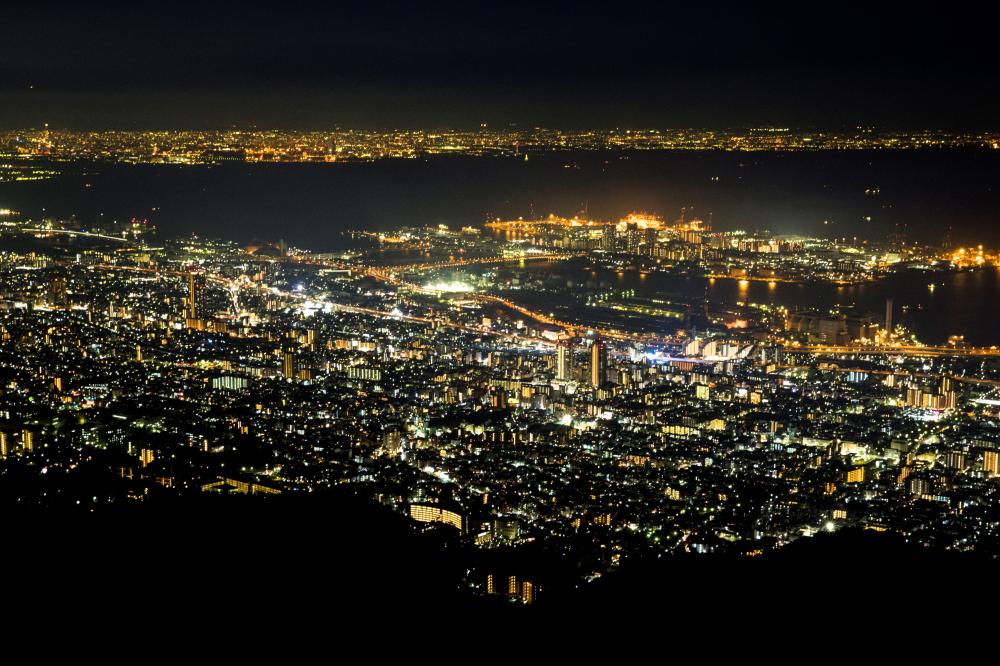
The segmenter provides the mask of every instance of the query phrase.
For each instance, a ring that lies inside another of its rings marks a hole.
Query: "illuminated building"
[[[10,453],[10,447],[8,435],[6,432],[0,431],[0,457],[7,457]]]
[[[600,246],[602,250],[609,252],[615,251],[617,248],[617,232],[615,227],[612,225],[604,228],[602,233]]]
[[[947,467],[960,471],[965,469],[966,465],[966,453],[959,451],[948,451],[944,457],[944,462]]]
[[[572,378],[573,362],[573,355],[570,341],[561,341],[557,346],[556,380],[567,381]]]
[[[227,477],[202,485],[202,491],[209,492],[209,491],[220,492],[234,492],[245,495],[266,494],[281,494],[280,490],[259,484]]]
[[[188,275],[188,291],[186,301],[186,315],[188,319],[198,319],[198,306],[200,286],[196,275],[191,271]]]
[[[67,291],[66,280],[61,277],[56,277],[50,282],[49,289],[49,301],[51,305],[58,306],[65,306],[67,302]]]
[[[928,496],[932,491],[932,485],[928,479],[921,477],[910,477],[908,484],[909,493],[921,497]]]
[[[212,389],[235,390],[240,390],[246,388],[249,383],[247,377],[238,375],[224,375],[212,378]]]
[[[607,372],[608,356],[606,344],[603,340],[595,340],[592,345],[591,354],[590,382],[592,387],[597,388],[605,384],[607,380]]]
[[[383,434],[382,441],[382,450],[384,454],[390,457],[398,457],[402,449],[402,434],[399,430],[393,429]]]
[[[535,600],[535,584],[530,580],[522,580],[516,575],[509,575],[505,577],[491,573],[486,576],[486,594],[506,596],[510,601],[519,601],[525,604],[532,604]]]
[[[813,312],[796,312],[787,314],[785,322],[785,330],[807,334],[812,339],[829,344],[843,345],[859,339],[872,339],[874,320],[871,316],[826,315]]]
[[[287,379],[295,379],[296,377],[295,371],[296,361],[294,350],[286,349],[283,354],[283,363],[282,368],[283,376]]]
[[[462,515],[456,512],[436,506],[423,504],[410,504],[410,517],[416,521],[425,523],[440,522],[451,526],[457,529],[464,534],[465,530],[464,521]]]
[[[991,477],[1000,476],[1000,452],[993,450],[987,450],[984,452],[983,471]]]
[[[884,327],[884,335],[886,342],[890,341],[892,337],[893,317],[893,298],[887,298],[886,303]]]
[[[682,239],[687,243],[698,245],[702,244],[702,235],[700,231],[694,230],[688,230],[683,232],[682,233]]]
[[[640,243],[643,237],[638,225],[630,222],[626,224],[625,231],[625,251],[629,253],[634,253],[638,252]]]
[[[646,253],[648,253],[657,242],[658,238],[658,229],[651,227],[649,227],[644,230],[644,238],[643,242],[646,247]]]
[[[379,368],[366,365],[362,366],[351,366],[347,368],[347,377],[350,379],[365,381],[381,381],[382,377],[382,373]]]

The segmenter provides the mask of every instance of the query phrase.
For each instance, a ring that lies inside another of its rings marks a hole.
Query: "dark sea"
[[[940,243],[950,233],[953,243],[1000,246],[1000,151],[927,149],[916,151],[757,153],[705,152],[566,152],[516,157],[441,157],[327,165],[249,165],[237,163],[207,166],[56,164],[62,175],[47,181],[0,183],[0,208],[12,208],[31,218],[77,216],[81,221],[147,219],[165,235],[198,234],[246,242],[281,239],[319,252],[343,248],[352,243],[345,230],[384,230],[404,225],[474,225],[490,218],[586,212],[596,218],[614,219],[634,210],[655,213],[674,220],[683,206],[719,229],[769,230],[777,233],[884,239],[898,231],[912,241]],[[975,344],[1000,343],[1000,285],[994,270],[943,276],[902,275],[885,284],[811,290],[805,297],[819,304],[849,302],[880,313],[886,294],[908,306],[904,320],[930,343],[963,333]],[[796,304],[798,287],[785,284],[769,291],[766,283],[753,283],[751,298]],[[714,286],[720,300],[745,296],[725,294],[724,280]]]
[[[893,299],[893,321],[916,334],[920,342],[928,344],[945,344],[952,335],[964,336],[967,343],[977,346],[1000,345],[1000,269],[988,267],[983,269],[954,272],[900,270],[877,282],[852,285],[838,285],[827,283],[794,283],[754,281],[744,282],[736,279],[673,275],[664,273],[642,274],[636,271],[599,270],[596,277],[611,288],[632,289],[639,296],[671,296],[706,297],[711,304],[733,306],[744,303],[783,306],[792,311],[799,309],[832,310],[873,314],[881,323],[888,298]],[[557,265],[538,262],[530,265],[532,269],[552,275],[569,271],[566,264]],[[676,327],[679,322],[664,322]],[[659,333],[672,333],[673,329],[665,330]]]

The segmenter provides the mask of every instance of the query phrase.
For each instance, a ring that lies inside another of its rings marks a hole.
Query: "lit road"
[[[798,351],[819,354],[864,355],[882,355],[912,357],[961,356],[983,356],[987,357],[1000,356],[1000,349],[994,348],[982,348],[972,347],[964,348],[941,346],[925,346],[903,345],[890,347],[835,346],[823,345],[806,345],[799,347],[788,347],[785,351],[792,352]]]
[[[955,375],[945,375],[928,373],[889,370],[842,367],[832,368],[829,371],[841,373],[849,373],[853,372],[871,375],[888,376],[892,375],[901,376],[908,376],[920,378],[937,380],[945,376],[957,382],[996,386],[1000,386],[1000,380],[995,380]],[[792,366],[782,366],[787,368]]]
[[[521,256],[501,256],[473,258],[425,263],[418,263],[389,267],[383,267],[383,269],[398,272],[408,272],[477,265],[489,265],[513,263],[519,263],[527,261],[550,260],[565,260],[583,255],[582,253],[566,254],[551,254],[532,254]]]
[[[6,231],[12,231],[35,234],[57,234],[93,238],[114,241],[126,244],[138,244],[133,241],[122,237],[90,232],[55,229],[29,228],[19,228],[21,229],[3,230]]]

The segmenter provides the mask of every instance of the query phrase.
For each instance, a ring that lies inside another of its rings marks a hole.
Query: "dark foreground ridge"
[[[9,561],[19,563],[6,571],[6,590],[49,608],[64,610],[112,601],[157,617],[180,612],[198,616],[224,608],[226,618],[276,611],[311,615],[313,604],[321,603],[326,614],[346,609],[380,609],[402,619],[443,612],[485,611],[525,619],[585,612],[604,616],[616,609],[638,609],[651,604],[658,616],[688,622],[699,613],[727,610],[751,622],[753,613],[772,603],[833,611],[850,609],[861,596],[877,594],[881,603],[900,604],[974,592],[967,581],[984,580],[993,566],[985,557],[915,547],[894,536],[851,529],[806,539],[757,557],[699,555],[633,561],[590,584],[576,588],[560,583],[570,577],[554,560],[523,555],[524,564],[549,570],[542,578],[553,582],[532,607],[474,594],[465,577],[479,557],[446,527],[419,530],[411,520],[367,499],[339,492],[290,497],[194,496],[98,510],[27,509],[4,502]]]
[[[674,609],[674,613],[721,610],[743,614],[743,622],[760,621],[754,615],[776,604],[785,608],[814,609],[829,612],[857,612],[862,599],[869,605],[864,612],[876,612],[888,606],[903,606],[916,600],[921,608],[940,600],[956,600],[966,595],[970,597],[983,593],[977,581],[986,580],[996,567],[995,561],[976,554],[926,548],[905,542],[901,537],[857,529],[845,529],[835,534],[823,533],[755,557],[728,555],[695,555],[633,562],[597,581],[563,604],[590,608],[615,607],[657,600],[672,606],[680,601],[686,610]]]
[[[408,519],[372,502],[343,493],[330,493],[309,496],[272,498],[217,496],[154,499],[143,504],[89,511],[5,508],[10,542],[15,545],[25,575],[12,583],[45,588],[82,599],[89,595],[142,599],[155,597],[168,608],[221,603],[238,607],[291,604],[316,595],[335,605],[360,606],[388,601],[457,605],[473,603],[476,599],[463,593],[447,533],[436,530],[418,532]]]

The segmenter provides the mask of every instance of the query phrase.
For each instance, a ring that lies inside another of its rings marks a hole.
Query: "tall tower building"
[[[596,388],[606,383],[607,373],[607,350],[606,345],[603,340],[595,340],[592,346],[591,353],[591,385]]]
[[[617,231],[615,225],[608,225],[603,229],[601,240],[601,249],[605,251],[615,251],[617,248]]]
[[[886,341],[890,341],[892,336],[893,316],[893,298],[886,298],[885,325],[885,337]]]
[[[652,248],[658,243],[658,229],[653,227],[649,227],[644,230],[644,241],[646,254],[652,254]]]
[[[61,277],[55,277],[49,284],[49,301],[51,305],[60,306],[65,306],[67,303],[67,286],[65,278]]]
[[[286,379],[295,379],[295,354],[293,350],[287,349],[284,351],[283,362],[283,374]]]
[[[556,378],[561,381],[567,381],[572,378],[573,362],[572,346],[570,341],[560,341],[557,347],[556,354]]]
[[[638,251],[642,236],[637,224],[635,223],[628,223],[626,226],[625,236],[626,252],[634,254]]]
[[[188,293],[186,301],[186,316],[190,319],[198,319],[199,286],[197,276],[192,272],[188,274]]]

